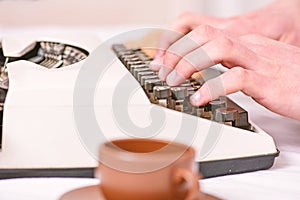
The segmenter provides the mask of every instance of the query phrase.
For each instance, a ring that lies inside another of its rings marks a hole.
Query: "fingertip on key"
[[[165,81],[166,81],[166,79],[168,75],[172,70],[171,68],[164,66],[162,66],[159,71],[158,76],[160,79],[160,80]]]
[[[161,69],[162,65],[162,60],[160,59],[155,59],[149,64],[149,68],[154,71],[159,71]]]
[[[185,81],[185,79],[182,75],[178,74],[174,69],[167,77],[166,80],[167,84],[171,86],[175,86],[180,84]]]
[[[200,93],[198,92],[195,93],[195,94],[190,97],[190,101],[193,106],[199,106],[200,105],[201,97]]]

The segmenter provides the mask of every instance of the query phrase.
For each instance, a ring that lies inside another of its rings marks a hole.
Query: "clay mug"
[[[106,199],[111,200],[186,200],[198,199],[199,193],[199,181],[198,167],[194,160],[195,154],[194,149],[183,144],[161,140],[151,139],[120,139],[105,143],[100,146],[99,155],[99,165],[95,172],[95,177],[100,178],[101,182],[100,186]]]

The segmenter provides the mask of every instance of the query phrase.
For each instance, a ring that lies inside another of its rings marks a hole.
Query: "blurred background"
[[[113,25],[120,24],[132,24],[136,25],[140,24],[155,25],[168,25],[172,23],[181,12],[186,11],[195,11],[220,16],[230,16],[254,9],[271,1],[272,0],[0,0],[0,26],[11,26],[16,27],[42,25],[83,26]]]

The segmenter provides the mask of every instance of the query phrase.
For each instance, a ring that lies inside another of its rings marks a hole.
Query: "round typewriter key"
[[[146,72],[141,72],[137,74],[137,79],[140,83],[142,86],[142,82],[141,78],[145,76],[154,75],[155,75],[155,72],[151,71],[144,71]]]
[[[148,68],[148,66],[144,64],[138,64],[136,65],[135,63],[134,65],[130,65],[129,68],[128,68],[131,73],[134,74],[135,69],[140,68]]]
[[[171,96],[172,95],[171,92],[171,88],[168,86],[155,86],[153,89],[154,96],[158,99],[165,99]]]
[[[119,56],[127,56],[125,55],[129,56],[127,55],[132,55],[135,53],[131,50],[127,50],[119,52]]]
[[[137,61],[129,60],[130,61],[126,61],[126,63],[128,66],[133,65],[139,65],[144,64],[142,61],[138,60]]]
[[[127,65],[129,61],[130,62],[138,62],[136,61],[131,58],[124,58],[122,59],[121,59],[124,64]]]
[[[151,71],[149,67],[145,67],[143,68],[137,68],[133,70],[133,74],[136,79],[137,79],[139,73],[142,72],[152,72],[152,69]]]
[[[216,109],[215,117],[215,121],[220,122],[235,122],[238,118],[238,111],[236,109],[232,108],[220,108]]]
[[[124,61],[127,65],[128,63],[129,62],[141,62],[139,58],[138,57],[134,57],[132,58],[125,58]]]
[[[188,91],[186,87],[172,87],[171,90],[172,95],[172,99],[177,100],[184,100],[187,95],[188,95]]]
[[[153,88],[156,86],[162,86],[163,84],[161,80],[157,78],[158,79],[155,79],[145,80],[145,87],[144,85],[146,92],[147,90],[150,94],[151,93],[153,92]]]
[[[141,85],[144,86],[146,81],[147,80],[154,79],[158,79],[158,77],[154,71],[154,74],[152,75],[146,75],[141,77]]]
[[[125,63],[125,64],[128,70],[129,69],[130,71],[131,66],[136,65],[143,65],[144,63],[140,61],[129,61]],[[146,65],[143,66],[146,67]]]
[[[226,101],[220,100],[214,100],[210,102],[209,101],[209,106],[211,111],[213,112],[211,113],[215,113],[216,109],[221,108],[226,108]]]
[[[119,57],[123,60],[128,59],[138,58],[137,57],[137,56],[133,54],[129,54],[131,55],[123,55]]]

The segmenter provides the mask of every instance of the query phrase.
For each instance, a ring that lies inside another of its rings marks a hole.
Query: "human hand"
[[[300,59],[300,48],[282,43],[262,36],[255,35],[235,36],[225,31],[206,26],[200,26],[170,46],[163,57],[163,65],[159,70],[159,76],[162,80],[166,80],[169,85],[173,86],[181,83],[195,72],[219,63],[230,69],[218,77],[207,81],[191,98],[191,103],[196,106],[203,105],[223,95],[241,91],[250,96],[256,101],[267,108],[275,112],[295,119],[300,120],[300,78]],[[193,40],[198,45],[184,45],[184,41]]]
[[[232,17],[225,18],[221,18],[195,13],[187,12],[180,15],[178,19],[171,28],[176,31],[185,34],[194,29],[198,26],[206,24],[211,26],[231,32],[237,35],[253,34],[257,34],[287,43],[295,45],[300,46],[300,0],[275,0],[275,1],[261,8],[247,13]]]
[[[238,36],[249,34],[257,34],[290,44],[297,46],[300,46],[300,0],[276,0],[276,1],[257,10],[236,16],[225,18],[219,18],[198,13],[186,12],[180,15],[179,17],[171,27],[174,31],[182,34],[175,37],[166,36],[161,38],[158,45],[158,50],[155,55],[155,58],[158,59],[164,55],[164,49],[168,48],[171,44],[185,34],[186,34],[200,25],[209,25],[216,28],[224,30]]]

